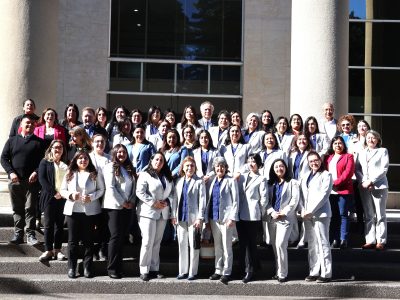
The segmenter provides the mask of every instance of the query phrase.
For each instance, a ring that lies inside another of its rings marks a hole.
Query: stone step
[[[273,296],[346,298],[390,298],[395,299],[399,297],[399,283],[387,281],[362,281],[351,279],[338,279],[326,284],[308,283],[303,280],[294,280],[281,284],[274,280],[261,280],[244,284],[239,280],[234,280],[225,285],[218,281],[211,281],[203,278],[193,282],[171,278],[152,280],[148,282],[143,282],[139,279],[129,277],[118,280],[112,280],[106,276],[89,279],[84,278],[68,279],[66,275],[45,274],[25,275],[16,275],[3,273],[0,277],[0,293],[5,294],[15,293],[24,294],[76,293],[85,294],[151,294],[170,295],[219,295],[227,297],[228,295],[259,296]]]

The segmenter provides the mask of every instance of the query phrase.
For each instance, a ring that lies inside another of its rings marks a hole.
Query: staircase
[[[359,247],[365,242],[360,234],[356,223],[351,223],[350,249],[332,251],[333,261],[333,281],[325,284],[307,283],[303,280],[308,274],[307,249],[289,248],[289,281],[282,284],[270,279],[274,273],[274,257],[271,249],[259,246],[258,250],[262,270],[257,275],[257,280],[244,285],[240,279],[243,275],[238,273],[238,261],[234,258],[233,279],[228,285],[208,280],[214,269],[214,260],[200,259],[198,280],[192,282],[174,279],[178,273],[178,246],[174,243],[161,246],[161,262],[160,271],[168,278],[143,282],[138,278],[139,274],[138,259],[140,246],[137,244],[124,246],[124,279],[112,280],[107,275],[105,261],[94,261],[94,268],[96,277],[92,279],[81,277],[72,280],[67,277],[67,261],[39,262],[38,258],[44,250],[44,246],[13,245],[7,244],[13,233],[13,219],[8,197],[7,182],[4,174],[0,174],[0,294],[22,293],[27,294],[63,293],[98,294],[176,294],[199,295],[235,295],[258,296],[329,297],[400,298],[400,210],[388,210],[388,223],[389,241],[387,251],[363,250]],[[63,253],[67,254],[67,235],[65,230]],[[238,257],[238,245],[234,245],[234,257]],[[38,240],[43,241],[43,234],[37,233]],[[81,272],[83,265],[79,265]]]

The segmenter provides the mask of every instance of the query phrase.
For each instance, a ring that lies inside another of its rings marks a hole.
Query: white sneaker
[[[54,259],[59,260],[57,261],[61,261],[66,260],[66,256],[59,250],[55,252]]]
[[[41,262],[45,262],[51,260],[52,260],[53,256],[53,251],[46,251],[39,257],[39,261]]]

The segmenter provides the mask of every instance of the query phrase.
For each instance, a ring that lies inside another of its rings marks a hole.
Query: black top
[[[1,164],[5,171],[9,174],[13,172],[17,174],[20,179],[28,179],[31,174],[35,171],[37,172],[38,167],[41,160],[44,156],[44,151],[45,151],[42,140],[38,137],[33,134],[25,138],[19,134],[9,138],[5,144],[1,156]]]
[[[9,137],[16,136],[18,133],[18,131],[22,117],[26,114],[22,114],[14,118],[13,122],[12,123],[9,135]],[[33,119],[36,121],[38,121],[40,117],[35,114],[33,114]]]

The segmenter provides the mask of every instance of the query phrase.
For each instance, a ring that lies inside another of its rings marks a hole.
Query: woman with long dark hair
[[[79,119],[79,110],[77,105],[73,103],[69,103],[66,107],[64,111],[64,119],[60,121],[60,124],[66,128],[68,130],[70,130],[76,126],[78,126],[82,124],[82,123]]]
[[[293,225],[297,220],[295,212],[299,201],[299,186],[297,181],[290,178],[287,166],[284,160],[278,159],[273,162],[271,168],[268,182],[269,186],[269,201],[267,205],[266,212],[268,216],[268,225],[271,241],[275,256],[276,262],[276,274],[273,278],[280,282],[286,282],[288,274],[288,259],[287,248]]]
[[[104,197],[103,208],[106,209],[108,216],[108,226],[110,233],[110,237],[108,247],[108,264],[107,268],[109,277],[115,279],[121,278],[123,257],[122,254],[124,243],[124,238],[129,228],[129,224],[131,216],[131,212],[134,207],[136,195],[136,185],[134,168],[128,156],[127,148],[122,144],[118,144],[113,147],[111,153],[112,157],[111,162],[105,166],[103,171],[106,191]]]
[[[155,153],[155,149],[152,143],[147,140],[145,136],[145,125],[139,124],[133,127],[133,138],[132,143],[126,145],[128,151],[129,157],[133,165],[136,169],[137,173],[141,172],[148,164],[151,156]]]
[[[43,159],[40,163],[38,171],[38,179],[41,186],[41,190],[39,202],[40,210],[44,212],[44,216],[45,224],[44,229],[45,251],[38,259],[42,262],[53,259],[62,260],[66,259],[64,255],[61,251],[63,233],[64,217],[63,213],[65,202],[65,198],[62,197],[60,193],[62,181],[68,167],[63,161],[66,153],[65,147],[63,141],[55,139],[50,144],[46,151]]]
[[[347,147],[344,140],[341,136],[337,136],[332,139],[330,148],[328,152],[329,156],[325,159],[325,168],[332,174],[333,184],[333,188],[330,197],[330,201],[332,212],[332,217],[330,229],[330,234],[332,242],[332,248],[339,248],[343,249],[347,248],[347,244],[349,228],[349,208],[353,199],[353,186],[352,177],[354,174],[355,166],[354,159],[352,154],[347,153]]]
[[[274,129],[274,118],[272,112],[268,110],[263,110],[261,113],[262,130],[263,130],[266,132],[273,131]]]
[[[107,110],[103,107],[98,107],[95,112],[95,125],[98,126],[103,127],[101,128],[106,128],[107,124]]]
[[[111,118],[109,123],[107,124],[106,129],[108,136],[109,142],[112,143],[113,141],[114,136],[119,133],[118,124],[118,123],[122,121],[129,116],[129,112],[127,108],[125,106],[121,105],[116,107],[115,107],[111,115]]]
[[[320,133],[318,122],[316,118],[312,116],[310,116],[305,120],[304,127],[304,133],[306,136],[310,141],[312,149],[315,151],[323,158],[326,153],[327,153],[329,146],[329,137],[326,135],[328,134]]]
[[[158,124],[162,117],[161,111],[160,107],[156,106],[151,106],[148,111],[148,116],[147,120],[145,124],[146,127],[145,132],[145,136],[147,139],[151,136],[150,135],[158,133]]]
[[[164,155],[160,152],[157,152],[151,156],[147,169],[139,174],[137,183],[136,194],[138,199],[136,212],[137,212],[139,226],[142,234],[142,243],[140,251],[139,265],[140,271],[140,277],[143,281],[147,281],[153,278],[163,278],[164,276],[159,273],[159,267],[160,259],[159,254],[161,242],[166,224],[170,217],[170,210],[174,210],[176,207],[171,207],[176,201],[174,197],[174,186],[171,173],[166,163]]]
[[[277,118],[275,125],[275,134],[277,138],[278,144],[280,149],[286,153],[288,155],[290,152],[292,144],[292,142],[294,138],[294,134],[290,132],[289,123],[286,117],[281,116]]]
[[[332,275],[332,259],[329,238],[329,229],[331,217],[332,216],[329,198],[333,183],[331,174],[325,170],[321,158],[317,152],[312,151],[308,153],[307,158],[310,170],[301,180],[300,187],[300,202],[301,214],[304,221],[306,233],[308,240],[308,249],[309,275],[304,279],[309,282],[316,281],[320,283],[330,282]]]
[[[102,177],[98,175],[97,171],[91,161],[88,153],[83,151],[79,151],[74,156],[68,168],[68,170],[63,180],[60,193],[63,198],[67,199],[64,209],[64,213],[67,217],[68,229],[68,278],[76,278],[76,271],[79,248],[79,241],[82,241],[84,249],[84,257],[83,261],[84,269],[84,277],[89,278],[94,276],[92,267],[93,259],[93,239],[96,216],[101,213],[101,205],[99,199],[104,195],[104,183]]]
[[[163,145],[160,150],[164,155],[166,159],[166,162],[172,174],[173,178],[177,178],[179,171],[181,159],[181,155],[180,150],[181,149],[180,136],[176,129],[169,129],[164,137],[163,141]]]
[[[198,134],[197,140],[194,146],[193,155],[197,168],[197,173],[196,171],[197,176],[201,178],[206,182],[215,174],[212,165],[214,158],[220,155],[219,151],[214,147],[210,133],[206,130],[202,129]]]
[[[176,128],[180,133],[182,132],[181,138],[183,139],[184,138],[183,133],[183,128],[184,128],[188,125],[192,126],[194,128],[195,132],[201,128],[201,126],[198,121],[197,119],[196,110],[193,106],[189,105],[188,105],[183,110],[181,122],[177,124]]]
[[[46,108],[43,112],[34,131],[34,134],[43,140],[46,149],[48,148],[51,142],[55,139],[62,140],[65,146],[67,142],[67,136],[66,129],[62,126],[58,124],[58,117],[57,113],[54,109],[50,108]]]

